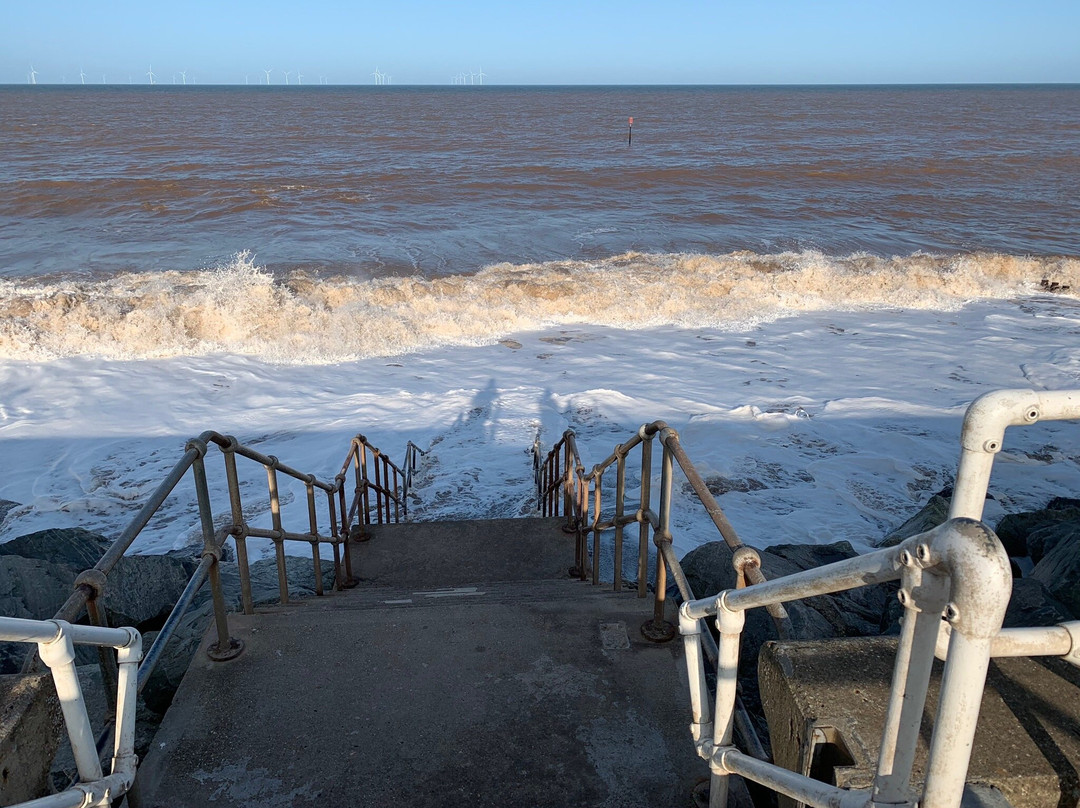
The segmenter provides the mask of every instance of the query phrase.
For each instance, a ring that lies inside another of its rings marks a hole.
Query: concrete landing
[[[354,572],[364,579],[356,589],[231,619],[234,634],[246,642],[244,654],[229,663],[212,663],[198,654],[138,775],[138,806],[585,806],[690,806],[692,786],[708,772],[690,742],[688,700],[679,644],[655,645],[642,640],[637,627],[650,616],[651,603],[566,578],[573,543],[552,520],[514,520],[514,525],[466,523],[444,533],[428,525],[378,530],[371,541],[354,547]]]

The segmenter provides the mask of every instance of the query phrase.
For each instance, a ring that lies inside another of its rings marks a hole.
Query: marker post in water
[[[633,117],[629,117],[628,132],[628,147],[632,142],[632,135]]]

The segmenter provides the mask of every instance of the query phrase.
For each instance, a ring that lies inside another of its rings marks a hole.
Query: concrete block
[[[30,800],[46,794],[49,771],[64,729],[58,699],[49,673],[37,674],[0,676],[0,804],[7,805]]]
[[[867,788],[873,783],[897,644],[896,638],[877,637],[765,644],[759,659],[760,688],[775,761],[781,766],[842,787]],[[1080,760],[1080,672],[1060,660],[1024,659],[993,660],[983,697],[979,723],[968,772],[968,782],[997,788],[1014,808],[1048,808],[1077,802]],[[922,785],[937,706],[942,664],[935,663],[912,777],[917,787]],[[793,808],[794,801],[781,797],[780,808]]]

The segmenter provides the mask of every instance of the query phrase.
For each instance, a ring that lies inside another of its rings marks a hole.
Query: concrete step
[[[643,639],[637,627],[651,616],[651,602],[566,578],[567,538],[549,522],[546,536],[510,525],[459,525],[440,531],[380,530],[353,558],[367,558],[367,578],[355,589],[230,619],[233,633],[246,643],[243,655],[227,663],[212,663],[200,652],[185,678],[137,779],[137,806],[298,806],[317,805],[412,806],[690,806],[692,786],[709,772],[693,750],[688,730],[689,708],[680,644],[655,645]],[[420,549],[430,553],[423,563],[407,564],[379,546],[392,543],[404,556]],[[517,549],[514,536],[528,536]]]
[[[394,585],[431,588],[466,585],[479,582],[563,579],[574,562],[574,536],[561,531],[563,520],[542,518],[454,521],[367,526],[371,540],[351,544],[353,571],[362,581]]]

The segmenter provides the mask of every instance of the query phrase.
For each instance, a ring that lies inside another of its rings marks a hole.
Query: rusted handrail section
[[[367,524],[399,521],[406,513],[403,473],[389,458],[360,434],[353,439],[341,471],[331,483],[300,471],[239,442],[234,437],[209,430],[185,444],[185,452],[94,567],[77,575],[72,593],[52,619],[76,624],[85,611],[91,625],[108,628],[104,611],[99,605],[111,572],[189,471],[196,491],[203,545],[201,560],[151,647],[144,654],[136,676],[138,693],[143,690],[168,643],[204,585],[209,581],[212,597],[216,638],[207,653],[214,660],[232,659],[242,651],[242,642],[230,636],[219,568],[224,542],[233,537],[236,549],[243,612],[254,613],[247,547],[248,537],[269,539],[274,542],[281,604],[289,601],[284,542],[293,540],[311,545],[316,595],[324,595],[320,544],[332,545],[337,590],[354,584],[349,553],[342,554],[342,545]],[[272,529],[251,526],[245,516],[236,457],[240,456],[265,468]],[[213,445],[222,453],[232,518],[228,524],[215,528],[204,457]],[[305,484],[308,532],[287,531],[283,524],[279,480],[280,474]],[[115,714],[116,663],[109,655],[101,654],[102,675],[111,710]],[[324,511],[329,534],[320,533],[317,490],[326,495]],[[351,466],[355,483],[351,506],[346,508],[345,483]],[[24,660],[23,672],[36,669],[38,657],[33,651]],[[98,740],[99,749],[109,740],[112,721]]]
[[[417,461],[414,452],[419,450],[410,440],[406,455],[406,467],[410,469],[407,473],[389,459],[389,455],[374,446],[361,434],[353,438],[349,451],[335,481],[342,514],[342,528],[345,535],[349,535],[349,527],[355,518],[357,535],[362,535],[364,525],[395,523],[407,517],[407,490]],[[351,466],[355,482],[352,501],[346,509],[345,483]]]
[[[623,547],[625,527],[638,524],[637,596],[643,599],[647,594],[648,545],[650,529],[657,549],[657,556],[652,619],[640,627],[643,635],[653,641],[671,640],[675,635],[675,627],[664,619],[668,568],[684,602],[697,599],[673,549],[673,539],[670,527],[674,465],[678,465],[732,553],[738,587],[765,582],[757,551],[744,545],[680,443],[678,433],[661,420],[642,425],[629,440],[616,446],[611,454],[586,474],[573,431],[568,429],[545,457],[537,437],[532,450],[539,511],[547,517],[566,516],[566,531],[575,533],[575,565],[572,572],[587,580],[590,567],[588,535],[592,534],[591,583],[599,584],[599,558],[602,531],[614,529],[614,591],[622,590]],[[739,695],[733,705],[733,718],[742,748],[754,759],[769,760]],[[640,446],[640,502],[629,514],[626,502],[627,466],[629,454]],[[658,435],[662,448],[659,513],[652,509],[653,441]],[[614,464],[616,472],[614,512],[610,518],[603,518],[603,474]],[[781,603],[768,607],[782,639],[790,636],[789,618]],[[707,630],[700,640],[707,656],[715,665],[718,647]]]
[[[674,468],[676,463],[732,553],[740,586],[765,582],[756,550],[744,545],[682,446],[677,431],[661,420],[642,425],[629,440],[616,446],[612,453],[586,473],[573,430],[567,430],[546,456],[542,456],[538,439],[532,450],[539,511],[546,517],[566,516],[566,531],[576,533],[575,571],[585,580],[591,567],[592,583],[599,584],[599,560],[602,531],[614,529],[614,589],[621,592],[624,534],[626,526],[638,523],[638,597],[646,597],[649,530],[657,549],[652,630],[665,634],[655,639],[669,639],[674,633],[674,627],[665,628],[664,614],[668,568],[684,601],[695,598],[672,547],[671,515]],[[639,506],[628,514],[626,502],[626,480],[628,455],[640,446],[641,450]],[[653,438],[658,438],[662,448],[659,510],[652,510]],[[616,472],[613,516],[603,518],[603,485],[605,472],[614,464]],[[789,621],[783,606],[777,603],[768,609],[782,638],[789,635]],[[592,534],[592,561],[590,565],[588,535]]]

